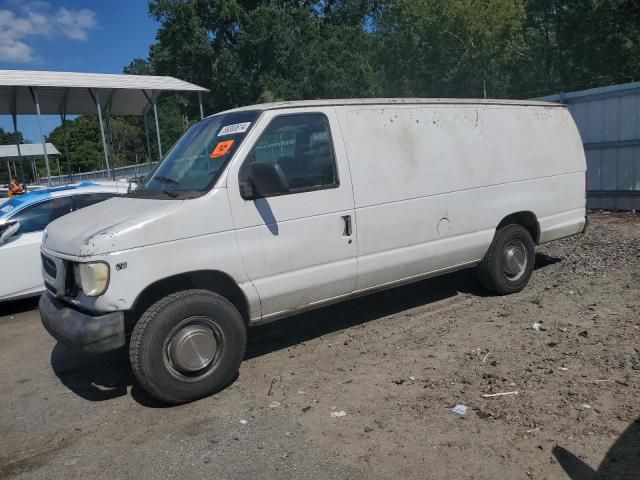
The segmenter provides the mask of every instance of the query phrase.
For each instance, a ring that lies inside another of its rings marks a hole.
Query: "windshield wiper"
[[[160,191],[173,198],[179,197],[178,196],[179,194],[175,191],[168,188],[161,188]]]
[[[176,185],[180,184],[179,183],[179,182],[171,178],[163,176],[154,176],[153,179],[156,179],[162,181],[160,182]]]
[[[162,192],[175,199],[179,194],[173,189],[172,185],[176,185],[180,183],[173,179],[167,177],[161,176],[154,176],[153,179],[159,180],[167,188],[161,188]]]

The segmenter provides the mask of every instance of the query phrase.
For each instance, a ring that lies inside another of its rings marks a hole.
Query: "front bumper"
[[[125,322],[124,312],[114,312],[96,316],[79,311],[52,297],[49,293],[45,292],[40,298],[39,305],[41,320],[46,330],[57,340],[64,345],[87,352],[100,353],[117,349],[125,345],[126,341]]]

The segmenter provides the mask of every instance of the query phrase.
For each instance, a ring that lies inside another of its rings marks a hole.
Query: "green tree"
[[[529,97],[553,92],[635,80],[640,74],[640,3],[636,0],[350,0],[297,1],[228,0],[159,0],[150,2],[150,15],[160,23],[155,45],[151,47],[148,61],[139,61],[138,69],[179,77],[210,88],[212,92],[206,96],[208,111],[217,111],[236,106],[268,100],[344,96],[476,96],[507,97]],[[187,99],[184,106],[194,118],[195,102]]]
[[[112,166],[117,167],[139,163],[145,163],[147,160],[147,151],[145,147],[145,140],[141,132],[141,123],[139,117],[130,116],[125,117],[115,117],[111,119],[109,124],[110,132],[111,160]]]
[[[311,14],[308,10],[296,7],[282,7],[269,5],[256,8],[248,15],[244,27],[238,35],[235,45],[229,48],[228,55],[233,58],[234,68],[227,70],[228,75],[223,82],[231,92],[237,84],[235,104],[266,101],[323,98],[376,96],[382,92],[381,84],[373,66],[374,39],[357,27],[328,24],[323,19]]]
[[[245,104],[271,100],[344,96],[369,96],[381,93],[381,82],[373,64],[375,57],[375,38],[363,29],[359,14],[350,17],[337,14],[341,7],[303,2],[289,2],[163,0],[150,3],[150,13],[161,25],[157,35],[157,42],[151,47],[150,60],[156,73],[175,76],[208,87],[211,93],[206,96],[208,111],[218,111]]]
[[[66,120],[65,125],[66,129],[68,153],[70,158],[67,158],[64,147],[65,143],[64,132],[63,126],[61,125],[54,129],[49,135],[47,140],[55,145],[61,153],[60,161],[62,170],[65,174],[69,174],[69,167],[73,173],[82,172],[104,168],[104,160],[102,144],[98,122],[97,118],[93,116],[81,115],[72,120]],[[40,171],[41,175],[46,175],[46,171]]]
[[[634,81],[640,77],[640,3],[634,0],[528,0],[526,4],[527,18],[526,24],[527,42],[530,47],[534,61],[528,63],[528,76],[523,76],[520,85],[520,94],[526,96],[583,89],[597,86]]]
[[[17,143],[25,143],[23,135],[21,131],[13,132],[8,132],[4,130],[4,129],[0,127],[0,145],[14,145]]]
[[[64,147],[65,143],[64,130],[62,125],[53,130],[48,137],[48,141],[52,142],[61,153],[60,161],[63,174],[68,174],[70,170],[75,173],[97,170],[105,168],[102,139],[97,118],[93,116],[83,115],[65,122],[68,153],[70,158],[67,158]],[[105,123],[111,167],[117,167],[137,163],[143,163],[147,161],[147,150],[145,146],[145,140],[140,118],[133,116],[112,117]],[[45,175],[44,170],[40,174]]]
[[[385,93],[394,96],[464,96],[483,97],[486,88],[488,96],[503,96],[510,93],[514,73],[518,70],[518,66],[528,54],[524,45],[523,26],[525,15],[524,5],[518,0],[485,0],[476,2],[465,0],[395,0],[387,4],[387,8],[381,11],[376,18],[376,30],[382,41],[380,64],[383,68],[385,79]]]
[[[160,129],[163,154],[165,154],[180,137],[188,127],[195,123],[194,119],[199,118],[199,109],[189,96],[176,93],[165,93],[157,100],[158,120]],[[124,73],[138,75],[154,75],[156,71],[151,61],[147,59],[136,58],[129,65],[124,68]],[[149,136],[149,145],[152,161],[159,159],[158,153],[154,114],[152,108],[146,113]],[[146,136],[143,117],[127,117],[126,121],[137,128],[144,150],[141,158],[148,162],[149,157],[146,145]],[[162,74],[172,74],[166,72]]]

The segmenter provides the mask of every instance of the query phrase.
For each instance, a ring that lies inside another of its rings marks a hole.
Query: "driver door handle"
[[[352,222],[351,215],[344,215],[346,216],[342,216],[342,218],[344,222],[344,229],[343,236],[350,237],[352,234]]]

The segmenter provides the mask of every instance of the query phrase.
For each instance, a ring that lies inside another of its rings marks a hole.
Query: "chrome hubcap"
[[[519,279],[524,274],[527,264],[527,251],[525,245],[520,241],[513,241],[506,246],[503,252],[503,271],[508,278],[513,281]]]
[[[222,345],[222,336],[214,322],[205,318],[190,318],[181,322],[172,331],[165,344],[165,361],[171,374],[183,380],[196,380],[209,374],[212,370],[212,366],[220,356]]]

